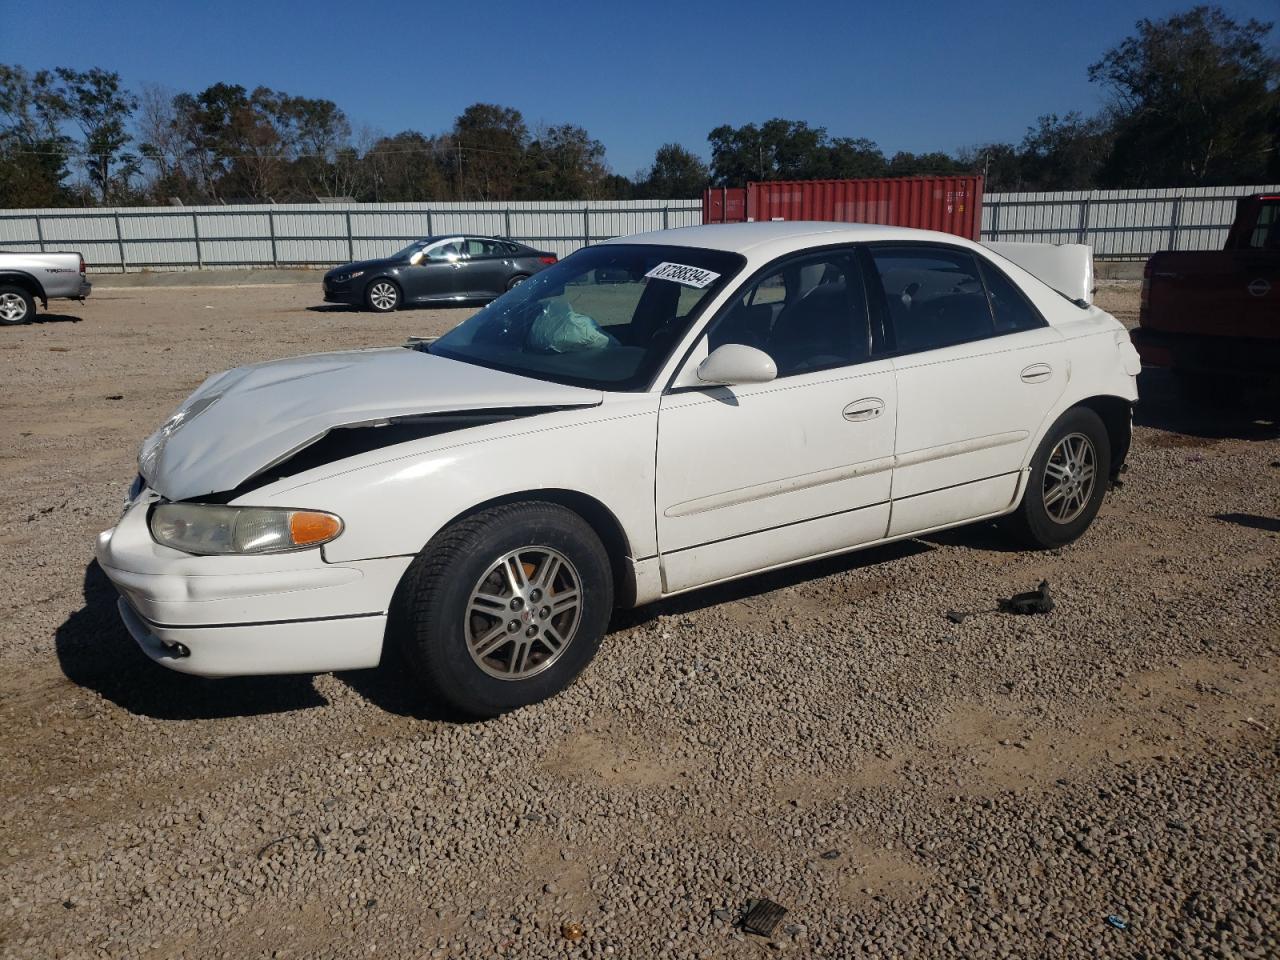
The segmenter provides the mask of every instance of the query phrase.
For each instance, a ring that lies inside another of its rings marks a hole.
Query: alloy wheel
[[[17,293],[6,292],[0,295],[0,322],[8,324],[14,324],[22,322],[27,316],[27,304],[25,299]]]
[[[394,286],[387,282],[378,282],[370,289],[369,298],[374,307],[381,311],[389,311],[395,307],[398,300],[398,292]]]
[[[1096,454],[1092,441],[1082,433],[1071,433],[1059,440],[1053,449],[1046,464],[1042,491],[1043,505],[1050,519],[1059,524],[1069,524],[1082,514],[1088,504],[1096,483]]]
[[[529,546],[507,553],[493,562],[472,590],[463,625],[464,638],[473,661],[487,674],[501,680],[522,680],[550,668],[564,653],[575,637],[582,615],[582,582],[573,564],[564,555],[548,547]]]

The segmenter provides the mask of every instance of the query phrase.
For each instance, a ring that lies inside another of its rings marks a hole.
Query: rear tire
[[[506,290],[510,291],[523,282],[528,279],[528,275],[516,275],[509,279],[506,285]]]
[[[366,306],[373,312],[382,313],[392,312],[400,306],[401,300],[401,293],[399,287],[392,281],[379,278],[370,282],[366,288],[365,297]]]
[[[34,300],[30,293],[21,287],[10,285],[2,285],[0,289],[0,325],[17,325],[29,322],[34,318],[36,309]]]
[[[546,501],[500,505],[459,521],[439,533],[410,565],[393,604],[391,630],[430,699],[471,717],[491,717],[549,698],[571,684],[597,651],[613,609],[613,578],[608,555],[596,533],[577,513]]]
[[[1079,538],[1091,524],[1101,505],[1110,477],[1110,441],[1104,423],[1093,410],[1077,407],[1065,412],[1046,434],[1033,457],[1027,486],[1017,511],[1008,517],[1005,526],[1019,542],[1034,549],[1049,549],[1065,545]]]

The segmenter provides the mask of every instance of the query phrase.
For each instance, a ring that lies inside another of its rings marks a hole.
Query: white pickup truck
[[[81,253],[36,253],[0,251],[0,325],[13,325],[31,321],[35,315],[35,301],[39,300],[46,310],[50,299],[76,299],[82,301],[91,293],[91,285],[86,276],[86,263]]]

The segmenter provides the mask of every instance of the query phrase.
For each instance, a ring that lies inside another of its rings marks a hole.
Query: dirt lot
[[[115,621],[112,591],[92,561],[93,536],[116,519],[139,442],[210,371],[291,353],[389,343],[446,329],[469,311],[409,311],[385,318],[321,307],[315,286],[106,290],[33,326],[1,330],[0,572],[6,585],[0,654],[0,951],[7,957],[714,957],[895,955],[1272,957],[1280,955],[1280,439],[1275,422],[1186,410],[1159,379],[1147,380],[1127,485],[1110,495],[1093,530],[1072,548],[1041,554],[1013,553],[990,528],[970,529],[755,578],[618,617],[598,659],[565,696],[497,721],[465,726],[436,719],[395,660],[376,671],[305,678],[199,681],[151,665]],[[1051,582],[1059,607],[1044,618],[983,614],[955,625],[944,612],[981,609],[1044,578]],[[770,940],[741,933],[732,924],[754,897],[770,897],[790,910]],[[1103,304],[1132,320],[1134,286],[1104,288]],[[580,941],[561,936],[566,922],[583,925]]]

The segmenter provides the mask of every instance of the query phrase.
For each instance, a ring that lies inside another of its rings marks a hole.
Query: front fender
[[[658,398],[645,394],[612,397],[600,406],[552,413],[518,422],[495,424],[366,453],[324,468],[327,475],[319,479],[287,478],[240,498],[235,502],[329,510],[343,518],[343,535],[325,547],[325,558],[333,562],[416,554],[452,519],[489,501],[550,490],[579,493],[602,503],[617,520],[635,558],[656,555],[654,481]]]

